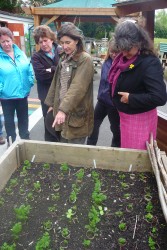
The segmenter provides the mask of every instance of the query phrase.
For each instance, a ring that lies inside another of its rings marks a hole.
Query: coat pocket
[[[72,127],[78,128],[84,126],[86,118],[86,112],[84,111],[80,111],[76,113],[71,113],[69,116],[68,120],[68,124],[71,128]]]

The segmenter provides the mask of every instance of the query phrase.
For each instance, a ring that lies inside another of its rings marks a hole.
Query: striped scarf
[[[62,65],[60,75],[60,93],[59,97],[60,103],[61,103],[64,97],[67,92],[68,86],[68,82],[71,76],[70,66],[70,62],[69,64],[71,58],[73,57],[77,50],[74,50],[70,55],[66,55],[65,59],[61,62],[61,67]]]

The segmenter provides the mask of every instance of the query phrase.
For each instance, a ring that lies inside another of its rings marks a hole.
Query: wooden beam
[[[53,17],[46,21],[45,25],[47,25],[53,22],[58,18],[60,17],[58,16],[53,16]]]
[[[156,0],[144,1],[145,0],[136,3],[130,2],[126,2],[120,5],[115,8],[115,13],[120,17],[125,16],[132,13],[139,12],[152,11],[156,9],[160,9],[167,8],[167,1],[165,0]]]
[[[152,40],[154,39],[154,23],[155,15],[155,11],[154,10],[152,11],[143,12],[142,14],[143,16],[146,20],[146,27],[145,27],[147,31],[148,31],[150,35]]]
[[[99,15],[108,16],[115,15],[115,13],[114,8],[50,8],[34,7],[33,12],[33,14],[40,15],[72,15],[76,16],[83,15],[92,15],[94,16]]]

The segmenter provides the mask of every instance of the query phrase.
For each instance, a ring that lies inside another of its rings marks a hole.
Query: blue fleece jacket
[[[0,48],[0,99],[14,99],[23,98],[29,95],[30,90],[34,83],[34,75],[32,66],[29,61],[26,55],[25,54],[17,45],[13,44],[14,54],[14,60],[5,53],[1,47]]]
[[[97,96],[98,101],[103,102],[103,104],[108,105],[112,105],[111,96],[111,86],[109,82],[108,81],[108,75],[110,68],[112,64],[112,60],[110,57],[105,61],[104,62],[102,66],[101,75],[101,76],[99,88],[98,93],[98,98]]]

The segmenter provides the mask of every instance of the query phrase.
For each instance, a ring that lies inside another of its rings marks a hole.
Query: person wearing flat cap
[[[81,30],[77,28],[73,23],[67,23],[62,25],[57,35],[58,42],[59,42],[63,50],[50,87],[47,96],[45,100],[45,104],[49,106],[48,112],[53,112],[53,116],[52,131],[55,130],[57,136],[58,132],[60,136],[60,142],[68,143],[83,144],[85,143],[86,137],[90,135],[93,129],[93,116],[94,112],[93,103],[93,81],[94,69],[93,62],[91,57],[88,53],[84,51],[83,35]]]

